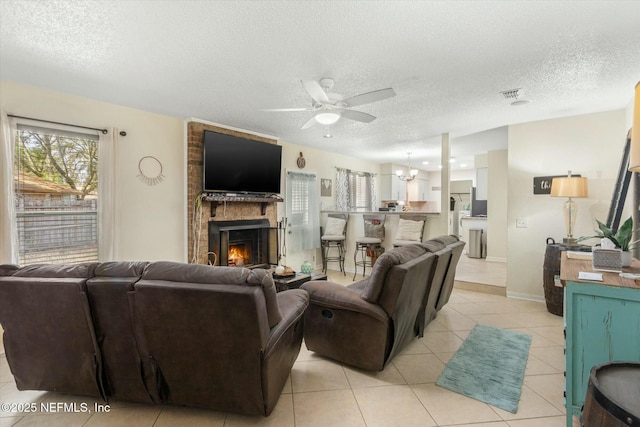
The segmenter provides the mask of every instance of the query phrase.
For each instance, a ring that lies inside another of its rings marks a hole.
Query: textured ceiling
[[[0,1],[0,78],[181,118],[193,117],[275,136],[284,141],[363,158],[380,163],[405,163],[409,151],[414,166],[427,159],[431,164],[423,169],[438,167],[440,134],[451,133],[453,155],[459,159],[491,149],[506,148],[502,137],[495,146],[491,131],[475,141],[471,134],[516,123],[623,108],[630,102],[635,84],[640,79],[640,1],[193,1]],[[336,80],[332,91],[347,97],[392,86],[397,97],[353,108],[378,117],[368,124],[342,119],[328,129],[333,138],[322,138],[327,131],[320,125],[304,131],[299,127],[312,116],[310,112],[265,112],[260,109],[310,106],[310,100],[299,80],[317,80],[326,76]],[[513,108],[499,92],[520,87],[529,104]]]

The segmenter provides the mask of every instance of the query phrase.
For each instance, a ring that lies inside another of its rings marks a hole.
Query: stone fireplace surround
[[[209,260],[208,252],[209,246],[209,221],[259,220],[266,219],[271,227],[275,227],[277,223],[277,211],[275,202],[266,204],[259,202],[238,202],[228,201],[220,204],[215,208],[217,202],[202,201],[201,218],[193,218],[196,205],[196,198],[203,192],[203,178],[202,174],[203,162],[203,137],[204,129],[220,133],[235,135],[262,142],[276,144],[277,140],[229,129],[198,121],[190,121],[187,125],[187,181],[188,235],[188,261],[206,265]],[[194,230],[194,221],[196,225]]]

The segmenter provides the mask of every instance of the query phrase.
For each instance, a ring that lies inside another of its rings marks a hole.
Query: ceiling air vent
[[[499,92],[504,96],[505,100],[515,100],[519,99],[522,94],[521,92],[522,88],[515,88],[517,89],[513,89]]]
[[[523,93],[522,88],[517,88],[499,92],[504,96],[505,100],[509,101],[511,106],[518,106],[526,104],[532,101],[529,100],[522,99]]]

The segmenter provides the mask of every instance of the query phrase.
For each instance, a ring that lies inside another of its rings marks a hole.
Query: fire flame
[[[248,255],[246,249],[234,246],[229,249],[228,256],[229,265],[235,265],[240,266],[244,264],[245,259],[248,259]]]

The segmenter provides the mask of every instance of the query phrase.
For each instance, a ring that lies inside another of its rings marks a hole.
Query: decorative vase
[[[629,251],[622,251],[621,256],[622,262],[622,266],[624,267],[628,267],[631,265],[632,261],[632,253]]]
[[[312,266],[310,262],[306,261],[304,261],[301,266],[301,273],[304,274],[311,274],[312,270]]]

